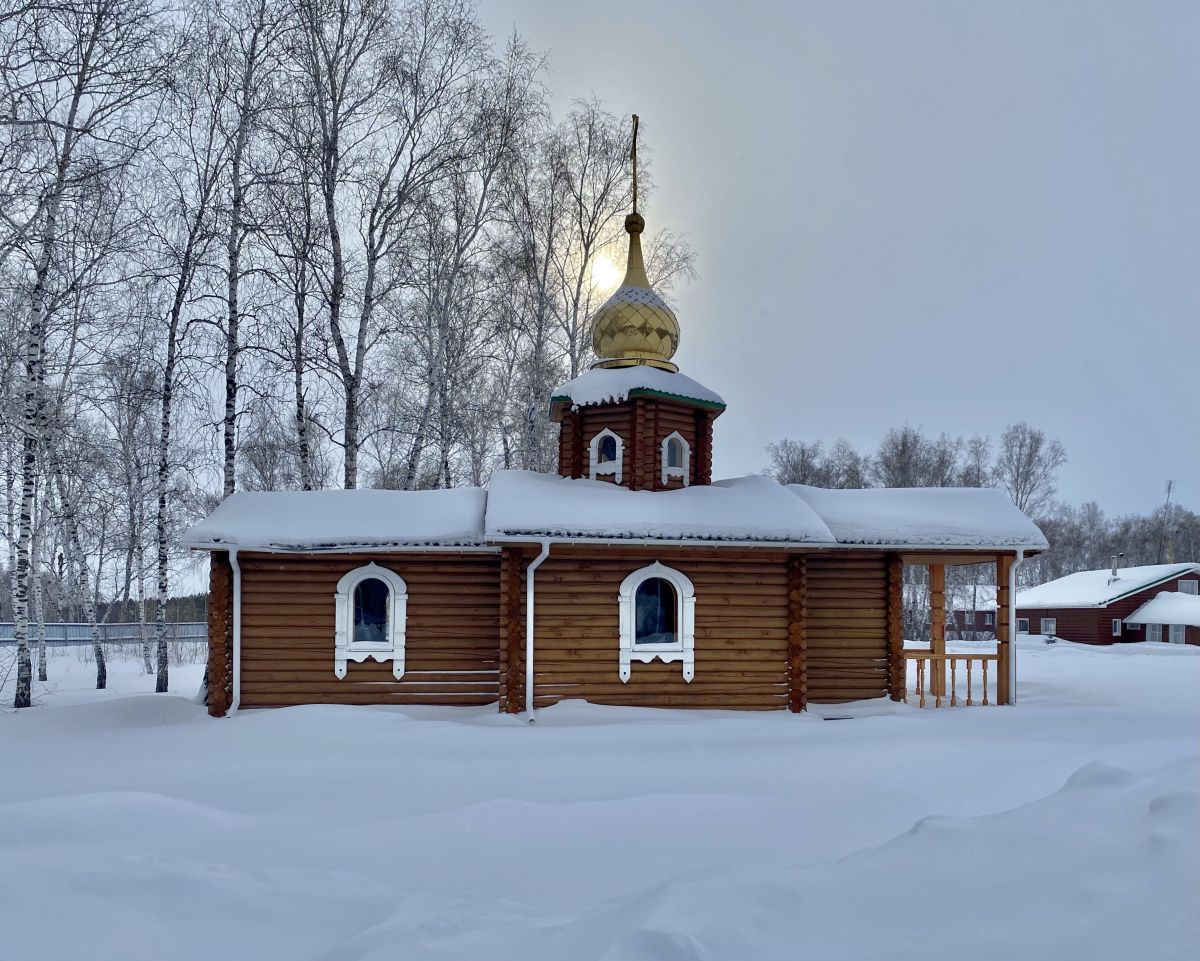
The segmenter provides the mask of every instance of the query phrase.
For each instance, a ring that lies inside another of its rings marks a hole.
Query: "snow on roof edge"
[[[1153,598],[1143,604],[1129,616],[1124,619],[1126,624],[1159,624],[1195,626],[1200,627],[1200,596],[1176,591],[1161,591]]]
[[[619,403],[627,399],[631,393],[651,393],[724,409],[727,405],[720,395],[684,374],[666,371],[645,364],[619,368],[593,368],[558,386],[551,392],[550,403],[568,402],[575,408],[610,403]]]

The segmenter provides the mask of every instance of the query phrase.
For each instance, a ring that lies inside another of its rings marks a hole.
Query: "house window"
[[[1181,624],[1170,624],[1168,638],[1170,643],[1175,644],[1185,644],[1185,626]]]
[[[988,627],[993,626],[994,620],[994,616],[992,612],[983,612],[983,624]]]
[[[1017,623],[1017,629],[1018,633],[1023,633],[1028,634],[1030,629],[1030,622],[1028,618],[1018,618]]]
[[[681,662],[684,681],[690,682],[694,677],[694,619],[695,593],[691,581],[680,572],[657,562],[630,574],[622,583],[618,597],[620,607],[619,676],[624,683],[630,680],[633,661],[649,663],[656,659],[666,663]]]
[[[1179,591],[1184,594],[1197,595],[1200,590],[1200,580],[1195,579],[1179,580]]]
[[[1146,640],[1149,642],[1162,642],[1162,624],[1146,624]]]
[[[1119,618],[1113,618],[1111,624],[1112,632],[1112,636],[1117,637],[1122,636],[1122,620]]]
[[[1056,636],[1056,618],[1042,618],[1040,622],[1040,634],[1047,636]]]
[[[594,480],[602,476],[612,476],[616,484],[621,484],[623,479],[623,441],[615,432],[606,428],[592,438],[590,444],[590,478]]]
[[[348,572],[339,580],[335,594],[335,676],[345,678],[349,661],[361,662],[371,658],[379,662],[391,660],[393,677],[403,677],[406,629],[407,591],[405,581],[392,571],[372,563]]]
[[[678,639],[678,627],[676,589],[669,581],[659,576],[641,582],[635,594],[635,627],[634,644],[639,647],[648,644],[675,644]]]
[[[973,626],[975,622],[975,611],[966,611],[964,616],[965,618],[965,624],[968,626]]]
[[[686,487],[689,481],[690,465],[690,446],[684,437],[677,431],[664,438],[661,445],[661,481],[664,486],[672,478],[679,478]]]

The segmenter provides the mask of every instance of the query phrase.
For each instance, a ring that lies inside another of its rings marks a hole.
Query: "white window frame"
[[[975,610],[968,610],[964,612],[964,622],[966,626],[973,627],[975,623]]]
[[[1121,618],[1112,618],[1111,628],[1113,637],[1118,637],[1122,636],[1123,622]]]
[[[1053,617],[1049,618],[1044,617],[1040,619],[1040,634],[1053,637],[1057,636],[1057,619]],[[1049,625],[1049,630],[1046,629]]]
[[[1146,624],[1146,642],[1162,642],[1162,624]]]
[[[694,653],[695,593],[692,583],[682,572],[655,562],[628,575],[621,584],[618,597],[620,607],[619,674],[622,683],[630,681],[632,661],[649,663],[657,659],[665,663],[681,662],[684,681],[690,683],[695,675],[695,657]],[[678,641],[670,644],[635,644],[637,588],[645,581],[661,577],[674,587],[676,599],[676,624]]]
[[[1196,579],[1182,579],[1178,582],[1179,590],[1183,594],[1195,595],[1200,594],[1200,580]]]
[[[1170,624],[1168,627],[1168,642],[1174,644],[1182,644],[1186,643],[1186,627],[1182,624]]]
[[[1030,622],[1029,618],[1017,618],[1017,633],[1030,634]]]
[[[990,611],[983,611],[983,626],[988,627],[994,626],[994,614]]]
[[[589,478],[593,480],[600,476],[613,475],[616,483],[621,485],[623,478],[623,465],[624,443],[623,439],[609,428],[605,428],[592,437],[589,446]],[[599,463],[599,446],[605,437],[611,437],[615,440],[616,456],[611,462]]]
[[[685,487],[689,485],[690,469],[690,445],[680,432],[674,431],[663,439],[660,445],[661,483],[666,486],[670,478],[677,477],[681,479]],[[673,440],[678,440],[682,448],[681,467],[668,467],[668,447]]]
[[[370,658],[380,662],[391,660],[393,677],[400,679],[405,671],[406,620],[408,595],[405,581],[394,572],[372,562],[349,572],[339,580],[335,594],[335,612],[336,620],[334,673],[340,680],[346,677],[348,661],[362,662]],[[353,600],[355,588],[363,581],[374,577],[384,582],[389,589],[388,636],[382,643],[354,642],[354,613]]]

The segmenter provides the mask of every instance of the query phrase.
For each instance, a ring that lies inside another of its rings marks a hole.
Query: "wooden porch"
[[[1004,554],[993,556],[970,556],[948,560],[934,557],[905,559],[905,563],[924,563],[929,572],[930,644],[927,648],[906,647],[903,654],[905,682],[901,700],[919,707],[1006,705],[1013,703],[1011,630],[1009,602],[1012,555]],[[996,609],[995,630],[997,639],[993,649],[980,643],[978,651],[948,652],[946,648],[946,626],[948,618],[946,583],[946,566],[970,565],[995,562]]]

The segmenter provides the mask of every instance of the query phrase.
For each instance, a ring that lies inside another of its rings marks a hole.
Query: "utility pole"
[[[1156,562],[1160,564],[1164,562],[1164,546],[1167,551],[1166,563],[1171,563],[1173,559],[1169,555],[1173,554],[1172,545],[1168,545],[1167,536],[1171,512],[1171,498],[1174,484],[1174,480],[1168,479],[1165,488],[1166,496],[1159,531]]]

